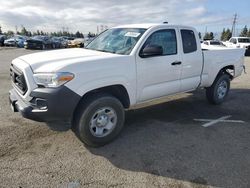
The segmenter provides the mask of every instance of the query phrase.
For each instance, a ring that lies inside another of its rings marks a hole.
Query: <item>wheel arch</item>
[[[131,103],[129,95],[127,90],[123,85],[119,84],[114,84],[116,85],[111,85],[97,88],[86,92],[81,98],[76,107],[76,110],[80,104],[86,100],[88,100],[89,97],[93,95],[100,94],[109,94],[117,98],[121,102],[124,107],[125,108],[129,108]]]
[[[230,78],[230,80],[233,80],[235,73],[235,69],[234,65],[228,65],[224,67],[220,69],[220,70],[216,76],[216,78],[215,79],[222,74],[228,74]]]
[[[106,94],[111,95],[117,98],[122,104],[125,109],[129,108],[130,106],[130,100],[129,95],[126,88],[122,85],[118,84],[114,85],[111,85],[98,88],[94,89],[91,90],[85,93],[78,102],[74,110],[74,112],[72,118],[72,123],[74,122],[75,116],[75,115],[81,107],[81,105],[91,97],[94,95]]]

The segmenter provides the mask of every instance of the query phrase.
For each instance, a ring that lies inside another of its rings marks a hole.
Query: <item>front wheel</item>
[[[212,86],[208,88],[206,88],[206,92],[207,100],[212,104],[220,104],[224,101],[227,96],[230,89],[230,78],[228,74],[222,74],[218,76],[217,77],[214,82]]]
[[[124,122],[125,115],[123,106],[119,100],[113,96],[109,95],[100,94],[100,95],[90,97],[86,99],[79,106],[75,115],[75,119],[73,129],[76,134],[81,141],[90,146],[97,147],[102,146],[108,143],[114,139],[120,132],[123,126]]]

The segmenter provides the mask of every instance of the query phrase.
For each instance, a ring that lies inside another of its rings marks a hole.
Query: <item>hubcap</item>
[[[106,107],[99,109],[95,112],[90,121],[90,125],[89,126],[91,134],[96,137],[104,137],[111,133],[115,127],[117,122],[117,117],[116,113],[114,109],[110,107]]]
[[[223,99],[224,98],[226,94],[228,89],[228,85],[226,81],[222,81],[219,85],[217,91],[217,95],[219,99]]]

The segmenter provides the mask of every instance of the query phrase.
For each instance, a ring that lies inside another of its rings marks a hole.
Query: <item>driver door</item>
[[[161,29],[163,30],[158,30],[152,33],[146,40],[139,53],[148,45],[152,45],[161,46],[163,49],[163,54],[161,55],[150,57],[141,57],[138,55],[136,60],[137,70],[137,101],[141,102],[160,97],[168,95],[175,93],[180,92],[181,80],[180,82],[182,64],[181,66],[181,57],[178,53],[178,46],[177,41],[179,41],[176,29]]]

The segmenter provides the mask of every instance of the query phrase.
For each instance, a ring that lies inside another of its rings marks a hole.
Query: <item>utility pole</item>
[[[17,24],[16,26],[15,24],[15,29],[17,35],[18,29]]]
[[[235,36],[235,29],[237,21],[237,15],[235,12],[233,20],[232,28],[231,33],[232,31],[232,37]]]

